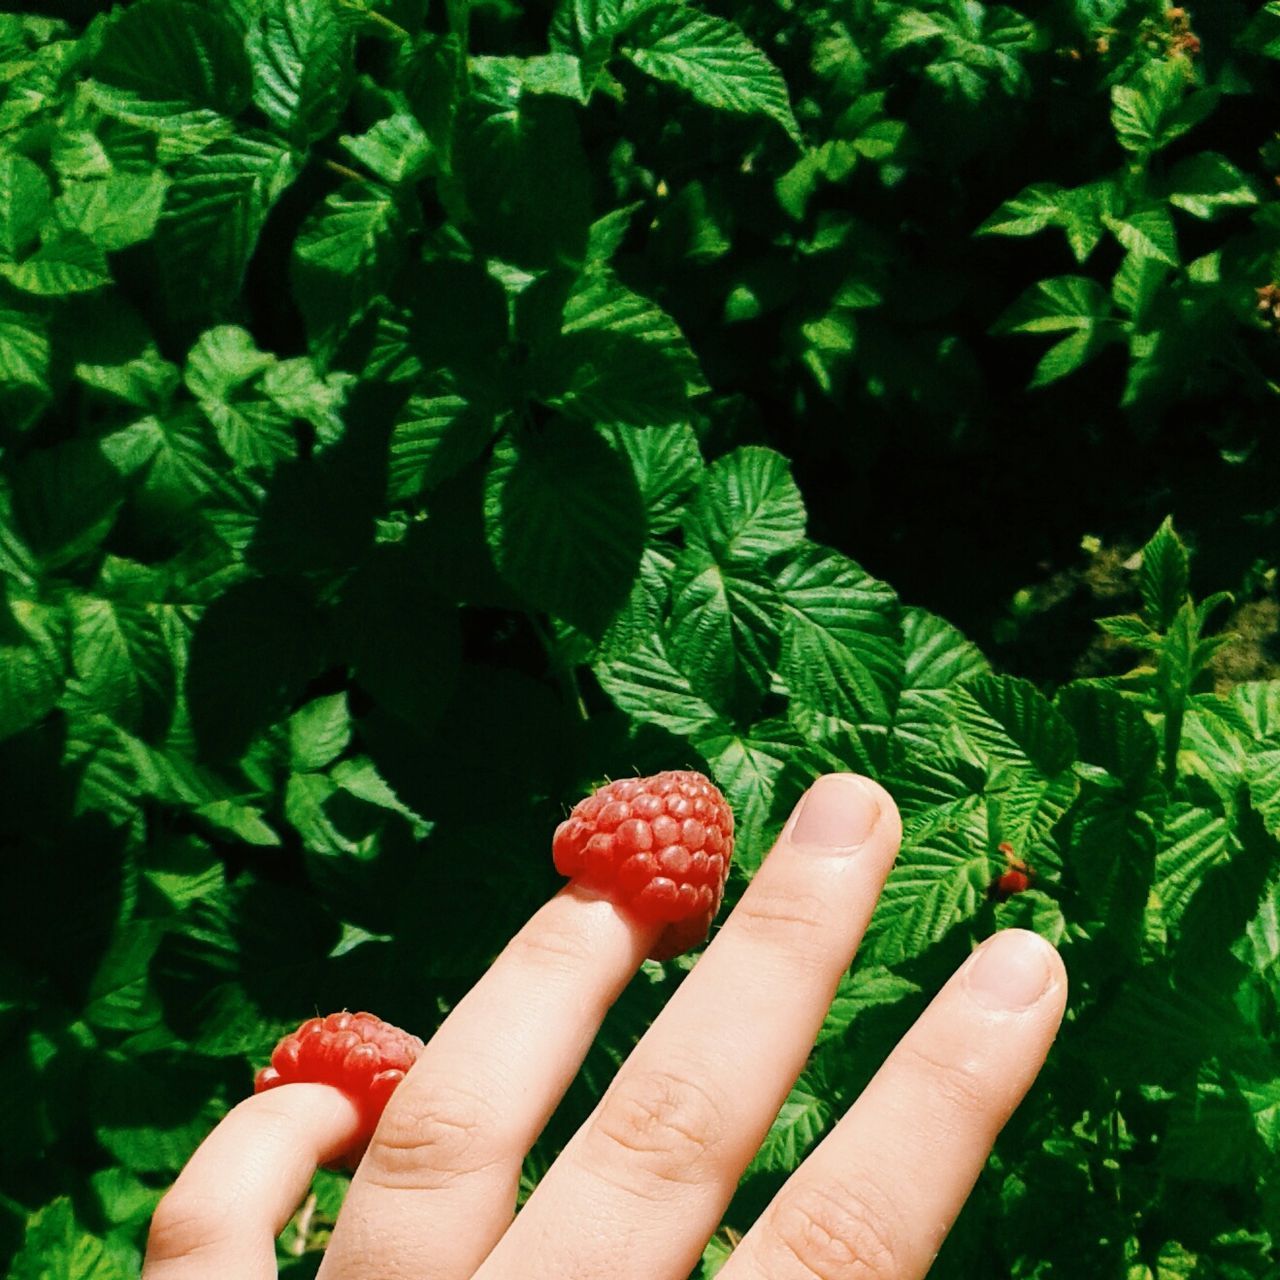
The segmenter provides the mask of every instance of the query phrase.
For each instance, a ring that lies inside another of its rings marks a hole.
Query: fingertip
[[[782,833],[782,840],[794,847],[833,851],[852,851],[871,843],[888,844],[895,849],[901,832],[901,821],[895,801],[885,788],[867,776],[851,772],[834,772],[818,776],[798,801]]]
[[[983,943],[963,968],[966,990],[974,1000],[985,1009],[998,1012],[1022,1012],[1033,1008],[1057,1006],[1059,1019],[1065,1003],[1067,980],[1065,966],[1056,948],[1036,932],[1022,928],[1010,928],[1001,931]]]
[[[274,1240],[305,1195],[317,1167],[339,1158],[359,1137],[362,1118],[354,1102],[338,1089],[324,1084],[286,1083],[249,1096],[233,1107],[198,1148],[158,1206],[150,1229],[143,1275],[274,1275]]]
[[[228,1114],[243,1117],[242,1143],[261,1143],[265,1147],[275,1146],[273,1139],[306,1134],[318,1165],[330,1164],[356,1143],[365,1122],[355,1101],[339,1088],[330,1084],[294,1081],[280,1084],[245,1098]]]

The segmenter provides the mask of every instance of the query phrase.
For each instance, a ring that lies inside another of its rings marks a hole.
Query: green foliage
[[[11,913],[0,947],[7,1136],[0,1168],[0,1241],[13,1277],[132,1275],[153,1203],[280,1034],[315,1009],[366,1006],[427,1036],[556,882],[547,847],[558,817],[600,777],[689,765],[716,777],[741,821],[735,901],[808,780],[832,768],[869,772],[898,798],[906,837],[858,965],[841,983],[816,1048],[705,1256],[707,1278],[967,949],[999,926],[1033,927],[1064,950],[1073,983],[1070,1019],[1034,1096],[1018,1115],[938,1266],[953,1275],[1264,1276],[1280,1223],[1275,1036],[1280,949],[1280,682],[1222,679],[1227,597],[1202,588],[1269,580],[1276,496],[1244,484],[1274,457],[1275,341],[1255,313],[1278,268],[1274,141],[1238,138],[1236,104],[1271,104],[1280,10],[1223,5],[1199,45],[1147,0],[1031,7],[937,1],[718,7],[661,0],[562,0],[550,15],[518,6],[328,0],[135,0],[83,22],[0,14],[0,846]],[[1175,497],[1201,547],[1216,531],[1164,472],[1162,429],[1188,438],[1220,508],[1250,530],[1245,570],[1192,554],[1168,519],[1134,561],[1132,610],[1100,620],[1113,665],[1084,679],[1000,671],[938,611],[943,578],[993,610],[1008,583],[981,560],[1039,553],[1042,521],[1065,520],[1074,546],[1094,495],[1072,486],[1105,440],[1119,460],[1089,473],[1118,532],[1148,535]],[[649,965],[619,1002],[562,1110],[529,1158],[529,1190],[684,972]],[[1063,458],[1069,515],[1050,501],[1050,466],[1016,472],[1029,433]],[[1030,891],[995,902],[1005,844],[1032,868]],[[318,1224],[337,1212],[344,1179],[320,1174]],[[1214,405],[1213,428],[1164,415],[1201,396]],[[1033,370],[1007,334],[1051,338]],[[1150,442],[1137,468],[1116,440]]]

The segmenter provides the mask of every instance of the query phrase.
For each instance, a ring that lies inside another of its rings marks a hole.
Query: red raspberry
[[[424,1048],[422,1040],[366,1012],[342,1012],[307,1020],[277,1044],[271,1056],[271,1064],[255,1074],[255,1094],[291,1082],[327,1083],[343,1091],[357,1106],[361,1114],[361,1127],[350,1148],[336,1162],[355,1168],[392,1093]]]
[[[667,959],[702,942],[720,905],[733,849],[734,816],[719,790],[699,772],[668,771],[646,778],[629,778],[610,783],[576,805],[556,831],[552,844],[556,870],[586,887],[602,891],[641,922],[666,924],[649,956],[654,959]]]
[[[1030,884],[1030,877],[1026,871],[1012,868],[1002,873],[996,880],[994,886],[994,896],[1001,902],[1016,894],[1026,891]]]

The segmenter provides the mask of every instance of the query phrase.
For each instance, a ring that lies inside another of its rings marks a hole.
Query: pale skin
[[[741,901],[525,1206],[515,1213],[521,1163],[580,1065],[602,1019],[652,946],[654,929],[632,922],[607,901],[569,886],[537,912],[442,1026],[391,1101],[352,1184],[321,1269],[325,1280],[686,1280],[806,1059],[840,978],[853,957],[901,841],[901,824],[889,793],[866,779],[835,773],[819,779],[802,799]],[[1009,929],[988,940],[963,963],[892,1052],[866,1090],[780,1191],[720,1271],[721,1280],[914,1280],[925,1275],[1004,1124],[1034,1081],[1064,1013],[1067,980],[1057,952],[1034,934]],[[268,1280],[276,1275],[274,1240],[306,1194],[314,1169],[348,1145],[358,1123],[353,1105],[329,1085],[291,1084],[245,1100],[228,1115],[198,1150],[154,1214],[143,1280]]]

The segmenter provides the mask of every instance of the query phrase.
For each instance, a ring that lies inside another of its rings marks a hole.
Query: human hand
[[[607,1010],[638,967],[661,926],[637,926],[607,901],[570,886],[539,910],[437,1032],[393,1096],[350,1188],[319,1275],[324,1280],[677,1280],[689,1275],[804,1063],[843,972],[847,969],[900,843],[901,825],[890,795],[874,783],[843,774],[821,777],[803,798],[737,907],[519,1214],[514,1215],[522,1161],[578,1069]],[[784,1186],[718,1274],[725,1280],[905,1280],[924,1275],[979,1174],[998,1132],[1034,1080],[1062,1017],[1067,981],[1057,952],[1034,934],[1011,929],[984,943],[958,970],[895,1049],[857,1102]],[[247,1099],[233,1110],[199,1149],[155,1212],[143,1280],[265,1280],[276,1275],[274,1241],[306,1192],[315,1168],[343,1150],[359,1127],[355,1106],[329,1085],[290,1084]]]

